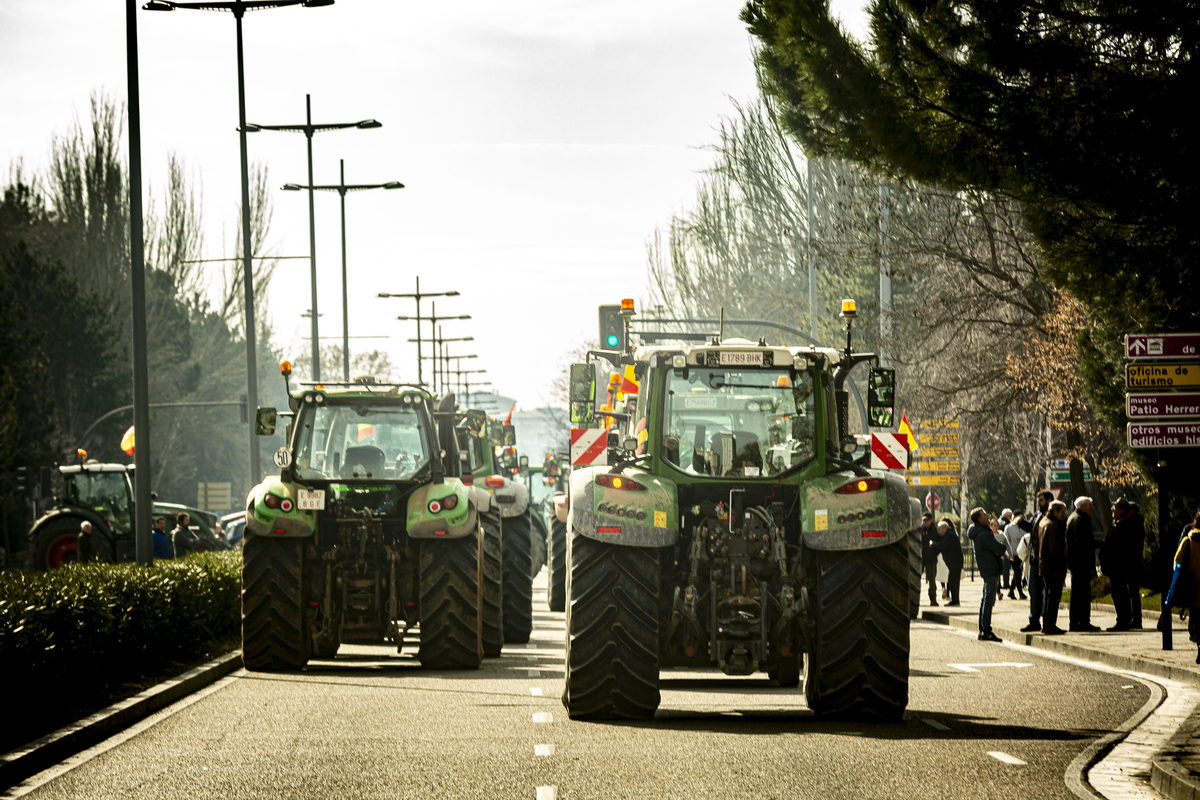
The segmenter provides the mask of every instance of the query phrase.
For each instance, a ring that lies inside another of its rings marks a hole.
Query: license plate
[[[325,499],[325,490],[313,490],[299,489],[297,495],[297,505],[300,510],[315,510],[319,511],[324,509]]]
[[[746,366],[763,366],[763,352],[731,352],[721,351],[719,354],[719,365]]]
[[[501,495],[499,496],[494,496],[497,503],[502,504],[514,504],[516,500],[515,496]]]

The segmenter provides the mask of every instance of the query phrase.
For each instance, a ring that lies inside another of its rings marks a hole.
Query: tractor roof
[[[637,347],[634,356],[636,361],[651,362],[655,356],[670,356],[683,355],[689,365],[703,365],[708,363],[708,353],[772,353],[771,362],[780,366],[793,363],[796,358],[823,358],[829,366],[839,362],[839,353],[832,348],[809,346],[777,346],[760,344],[747,339],[735,338],[727,338],[716,344],[668,345],[647,345]]]
[[[374,399],[396,397],[406,394],[419,394],[424,400],[432,400],[433,396],[429,391],[416,385],[393,383],[381,383],[360,378],[348,383],[343,381],[304,382],[300,384],[300,388],[293,391],[291,396],[300,399],[314,391],[320,392],[333,401],[341,398],[354,399]]]

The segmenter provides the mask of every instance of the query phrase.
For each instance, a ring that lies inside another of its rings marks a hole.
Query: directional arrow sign
[[[1126,395],[1127,405],[1127,418],[1132,419],[1173,419],[1193,417],[1200,417],[1200,393],[1196,392],[1156,392],[1154,393],[1131,393]]]
[[[905,478],[909,485],[916,486],[957,486],[961,485],[961,479],[959,475],[918,475],[914,476],[910,474]]]
[[[937,458],[960,459],[960,449],[956,447],[924,447],[919,451],[922,456],[930,459]]]
[[[1131,448],[1154,448],[1158,447],[1175,448],[1200,447],[1200,422],[1144,422],[1140,423],[1130,422],[1127,426],[1127,441]]]
[[[1126,359],[1167,359],[1197,357],[1200,353],[1200,333],[1165,333],[1163,334],[1130,334],[1125,337]]]
[[[1127,387],[1131,389],[1163,389],[1200,387],[1200,362],[1157,364],[1126,364]]]

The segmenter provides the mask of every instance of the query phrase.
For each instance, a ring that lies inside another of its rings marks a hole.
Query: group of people
[[[1067,632],[1058,626],[1058,611],[1067,576],[1072,576],[1068,629],[1074,633],[1100,631],[1090,620],[1092,580],[1096,577],[1095,554],[1099,547],[1102,570],[1109,577],[1117,620],[1110,632],[1142,629],[1140,580],[1145,527],[1138,505],[1119,498],[1112,506],[1113,526],[1102,542],[1094,539],[1092,525],[1093,499],[1078,497],[1069,516],[1066,505],[1045,490],[1036,495],[1037,511],[1030,519],[1006,509],[995,521],[983,508],[971,509],[967,534],[983,585],[979,614],[979,640],[1000,641],[991,628],[992,611],[1001,589],[1008,589],[1008,598],[1030,600],[1029,623],[1021,631],[1057,635]],[[934,525],[932,515],[925,513],[923,523],[923,562],[929,584],[930,605],[936,605],[938,555],[945,563],[948,573],[944,597],[950,597],[949,606],[958,606],[963,557],[958,535],[948,517]],[[1196,574],[1200,578],[1200,515],[1197,516],[1196,545],[1190,554]],[[1200,589],[1196,601],[1200,607]]]
[[[176,516],[176,528],[167,532],[167,519],[161,516],[156,519],[152,533],[153,545],[153,557],[157,560],[171,560],[204,550],[199,535],[190,528],[190,515],[185,512]],[[96,546],[93,537],[93,525],[85,520],[81,524],[77,540],[77,559],[80,564],[98,559]]]

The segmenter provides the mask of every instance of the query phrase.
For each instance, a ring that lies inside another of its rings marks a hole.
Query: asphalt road
[[[527,646],[510,647],[475,673],[428,672],[420,669],[410,649],[398,656],[393,648],[346,646],[334,661],[315,661],[301,674],[238,673],[197,699],[185,702],[82,758],[80,763],[24,796],[31,798],[471,798],[823,798],[1072,798],[1063,777],[1076,754],[1138,712],[1150,695],[1141,682],[959,635],[944,627],[914,623],[909,711],[901,725],[871,725],[817,722],[804,706],[802,690],[775,689],[765,680],[725,677],[716,671],[672,670],[662,672],[662,706],[653,722],[585,723],[569,721],[561,704],[563,615],[547,611],[543,594],[537,595],[534,640]]]

